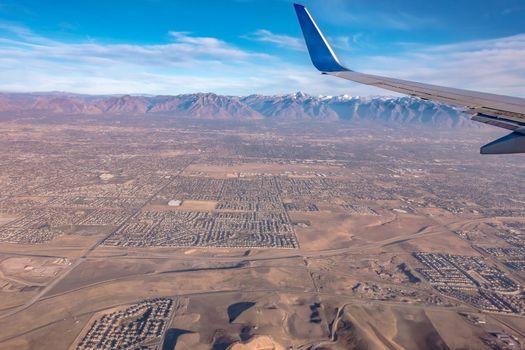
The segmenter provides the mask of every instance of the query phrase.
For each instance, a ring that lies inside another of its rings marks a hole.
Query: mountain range
[[[450,106],[410,97],[353,97],[345,95],[341,96],[313,96],[300,92],[291,94],[270,96],[254,95],[241,97],[235,96],[224,96],[211,93],[201,93],[177,95],[142,96],[130,95],[87,95],[54,92],[50,93],[0,93],[0,113],[98,115],[105,114],[156,114],[177,117],[186,117],[202,119],[237,120],[275,119],[280,120],[363,120],[386,123],[408,123],[448,127],[460,127],[473,125],[461,110]]]

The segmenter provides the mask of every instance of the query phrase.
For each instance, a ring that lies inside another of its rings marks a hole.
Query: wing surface
[[[481,154],[525,153],[525,99],[521,98],[473,91],[446,87],[357,72],[349,69],[342,65],[307,9],[302,5],[294,4],[295,9],[313,65],[323,74],[330,75],[364,84],[373,86],[408,95],[465,108],[467,112],[472,113],[472,120],[511,130],[512,133],[486,145],[481,148]]]

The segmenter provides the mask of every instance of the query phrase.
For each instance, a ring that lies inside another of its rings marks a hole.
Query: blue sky
[[[254,93],[275,94],[301,90],[313,94],[384,95],[388,92],[325,76],[320,76],[310,64],[292,6],[289,0],[226,0],[190,1],[166,0],[58,1],[0,0],[0,91],[65,91],[97,94],[118,93],[172,94],[210,91],[223,94],[245,95]],[[525,2],[521,0],[478,1],[362,0],[304,0],[305,4],[329,39],[342,62],[356,70],[425,82],[525,97]]]

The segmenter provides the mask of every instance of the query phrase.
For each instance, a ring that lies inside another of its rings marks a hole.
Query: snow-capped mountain
[[[339,96],[313,96],[300,92],[291,94],[271,96],[253,95],[242,97],[217,95],[212,93],[201,93],[170,96],[166,95],[152,96],[134,96],[130,95],[114,96],[97,96],[60,93],[0,93],[0,113],[14,112],[56,114],[159,114],[176,117],[187,117],[203,119],[244,119],[249,120],[264,119],[287,120],[344,120],[371,121],[385,123],[412,123],[452,127],[472,125],[458,108],[410,97],[353,97],[345,95]]]

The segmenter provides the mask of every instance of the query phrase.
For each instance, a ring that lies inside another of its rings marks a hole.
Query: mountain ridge
[[[412,97],[354,97],[346,95],[336,96],[314,96],[299,92],[290,94],[269,96],[263,95],[235,96],[227,96],[210,93],[198,93],[175,95],[86,95],[61,92],[19,93],[1,92],[0,97],[0,113],[31,113],[88,115],[111,114],[160,114],[177,117],[189,117],[197,119],[236,120],[256,120],[265,119],[288,120],[323,120],[332,121],[343,120],[370,121],[384,123],[396,123],[419,124],[448,127],[462,127],[473,125],[461,110],[450,106]]]

